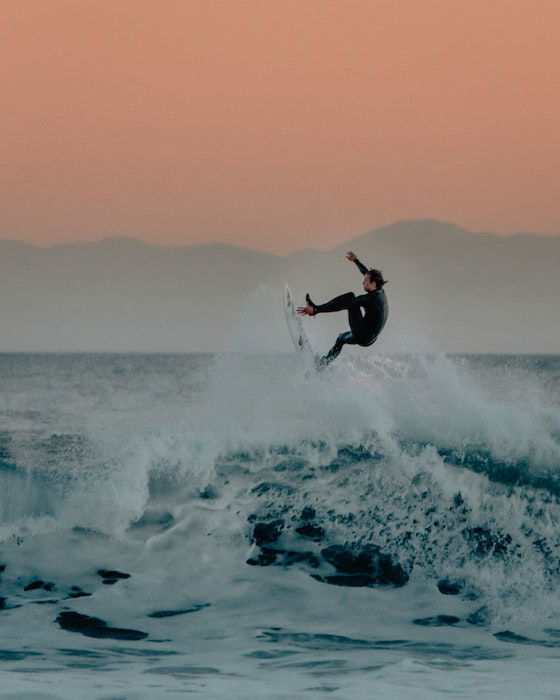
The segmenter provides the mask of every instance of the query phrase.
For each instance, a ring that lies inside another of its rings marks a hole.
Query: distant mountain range
[[[560,236],[474,234],[453,225],[433,220],[402,221],[371,231],[328,251],[306,250],[282,257],[219,243],[180,247],[164,247],[129,238],[109,238],[96,242],[64,244],[43,248],[16,241],[0,240],[0,351],[284,351],[290,349],[281,306],[282,283],[287,280],[298,299],[308,290],[318,303],[347,290],[360,291],[361,277],[355,266],[344,259],[345,252],[352,249],[366,265],[381,268],[389,282],[386,288],[390,306],[390,320],[375,349],[380,352],[437,349],[453,352],[560,352]],[[343,313],[305,320],[320,349],[326,349],[335,333],[346,329]]]

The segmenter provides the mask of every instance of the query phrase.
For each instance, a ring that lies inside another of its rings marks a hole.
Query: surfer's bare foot
[[[317,313],[316,309],[316,305],[314,303],[311,299],[308,292],[305,297],[307,305],[306,307],[300,307],[303,311],[297,310],[302,314],[313,316]]]
[[[314,307],[312,307],[309,303],[307,306],[303,307],[298,307],[297,312],[299,315],[303,315],[314,316],[315,312]]]

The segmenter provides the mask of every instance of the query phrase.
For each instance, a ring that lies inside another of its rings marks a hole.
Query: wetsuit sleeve
[[[354,261],[361,273],[365,275],[368,271],[368,268],[364,265],[356,258]]]

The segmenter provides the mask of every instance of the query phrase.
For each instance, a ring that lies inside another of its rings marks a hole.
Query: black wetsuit
[[[315,306],[315,314],[347,310],[349,323],[351,330],[339,335],[334,345],[328,353],[319,360],[322,365],[326,365],[333,361],[340,353],[344,344],[357,344],[363,346],[368,346],[374,343],[384,326],[388,315],[388,305],[386,295],[382,287],[358,296],[351,292],[339,296],[324,304]],[[365,275],[369,270],[356,257],[355,262],[361,273]],[[365,310],[362,316],[361,307]]]

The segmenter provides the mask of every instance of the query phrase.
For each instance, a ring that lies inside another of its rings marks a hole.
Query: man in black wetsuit
[[[340,353],[345,344],[356,344],[362,346],[368,346],[374,343],[384,326],[388,315],[388,305],[383,286],[386,282],[383,278],[381,271],[376,269],[369,269],[360,262],[352,251],[346,254],[347,259],[355,263],[364,276],[363,285],[365,294],[358,296],[351,292],[341,295],[322,305],[315,305],[307,293],[306,298],[307,306],[297,308],[300,315],[314,316],[320,313],[326,313],[347,310],[349,323],[351,330],[339,335],[334,345],[327,354],[317,361],[318,366],[325,366],[331,363]],[[362,316],[362,306],[365,312]]]

